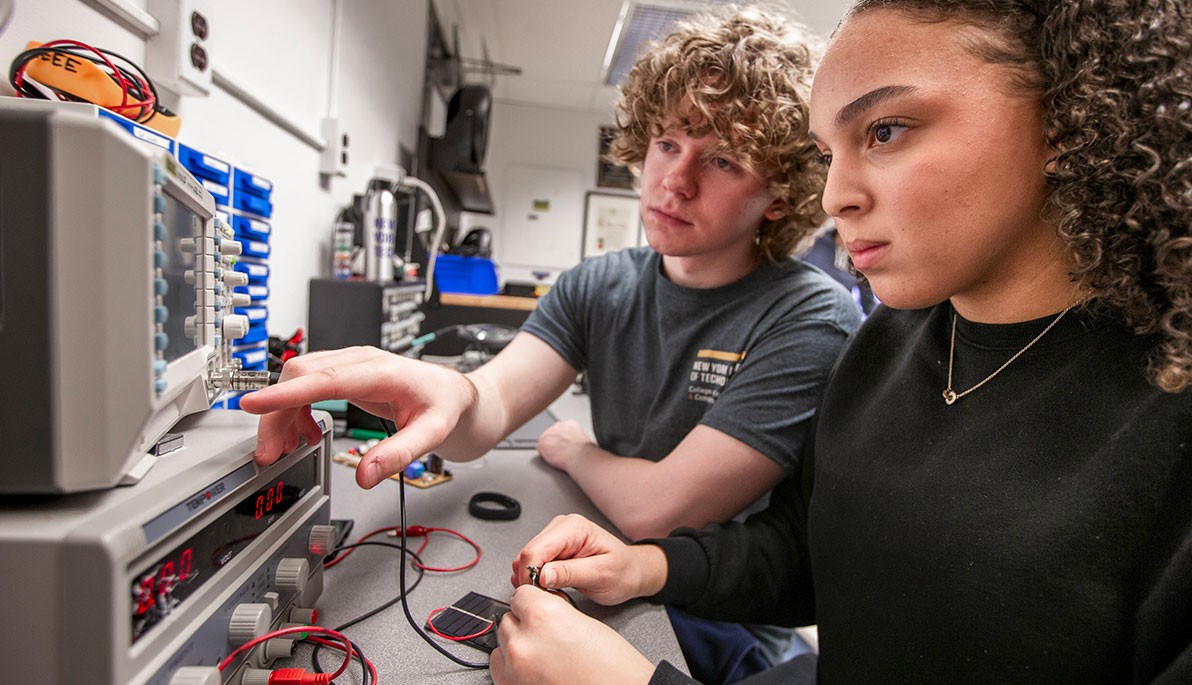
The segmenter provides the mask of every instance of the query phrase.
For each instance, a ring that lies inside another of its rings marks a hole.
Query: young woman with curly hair
[[[589,259],[560,276],[512,342],[487,365],[467,375],[366,347],[304,355],[286,362],[279,385],[243,397],[241,408],[261,414],[257,460],[269,464],[297,444],[299,436],[317,437],[308,407],[315,400],[339,396],[398,424],[398,434],[371,449],[356,471],[359,484],[370,488],[429,450],[454,461],[477,458],[564,393],[582,370],[587,375],[595,440],[572,420],[545,430],[536,447],[547,463],[567,473],[626,538],[635,539],[730,519],[764,498],[777,483],[792,472],[832,365],[861,317],[846,291],[817,269],[789,257],[792,249],[824,220],[819,196],[825,175],[806,124],[813,56],[801,28],[763,11],[731,8],[681,26],[640,60],[624,89],[615,149],[621,159],[640,172],[642,222],[649,245]],[[691,639],[712,639],[708,673],[717,680],[731,680],[767,665],[783,653],[792,633],[684,620]]]
[[[722,619],[819,625],[819,662],[799,658],[747,682],[1192,683],[1192,391],[1189,387],[1192,290],[1192,12],[1175,0],[857,0],[835,33],[814,80],[810,126],[829,170],[822,203],[882,303],[860,330],[833,371],[797,476],[775,489],[769,509],[748,519],[628,547],[579,517],[559,519],[524,548],[513,567],[541,566],[540,585],[577,588],[604,604],[642,596]],[[652,665],[617,636],[536,587],[518,587],[492,663],[495,683],[567,681],[555,667],[599,674],[588,682],[690,682],[669,664]]]

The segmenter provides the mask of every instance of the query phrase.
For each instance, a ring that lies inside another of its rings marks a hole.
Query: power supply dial
[[[309,562],[304,558],[285,558],[279,562],[276,573],[276,585],[279,590],[290,592],[300,595],[304,592],[310,572]]]
[[[272,620],[272,613],[270,607],[263,603],[250,603],[238,605],[234,610],[229,625],[229,643],[234,647],[238,647],[263,634],[268,631]]]
[[[271,663],[275,660],[281,658],[288,658],[293,656],[295,647],[295,640],[280,638],[275,638],[266,642],[264,646],[264,657],[267,663]]]
[[[336,541],[337,534],[334,526],[322,524],[312,526],[308,540],[308,552],[314,555],[322,557],[330,553],[332,548]]]

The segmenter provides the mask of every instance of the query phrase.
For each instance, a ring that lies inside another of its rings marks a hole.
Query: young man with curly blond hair
[[[591,258],[561,276],[508,347],[487,365],[467,375],[363,347],[308,355],[288,361],[280,385],[243,398],[242,408],[262,414],[258,460],[269,464],[303,435],[315,438],[307,405],[335,394],[396,422],[400,431],[371,450],[358,468],[358,483],[369,488],[429,450],[455,461],[478,457],[561,395],[581,371],[588,375],[595,439],[573,422],[557,423],[541,436],[537,449],[549,464],[568,473],[628,539],[666,535],[671,529],[728,521],[762,500],[778,481],[798,470],[796,460],[832,365],[861,316],[846,291],[817,269],[790,257],[824,220],[820,199],[824,176],[806,121],[814,54],[800,28],[759,10],[732,8],[681,26],[639,59],[623,89],[612,156],[639,172],[642,220],[649,246]]]

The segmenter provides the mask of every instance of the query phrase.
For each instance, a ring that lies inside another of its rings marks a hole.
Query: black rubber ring
[[[519,518],[521,511],[521,506],[517,500],[504,494],[493,492],[478,492],[472,496],[469,502],[469,513],[477,518],[485,520],[513,520]],[[493,503],[498,506],[486,506]]]

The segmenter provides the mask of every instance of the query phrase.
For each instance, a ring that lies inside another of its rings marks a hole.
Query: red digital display
[[[266,514],[271,512],[276,504],[280,504],[282,500],[284,482],[279,480],[276,485],[267,489],[265,493],[257,495],[255,510],[255,519],[259,519]]]
[[[184,542],[160,557],[131,582],[131,629],[133,642],[164,620],[170,613],[216,574],[310,491],[316,484],[317,463],[313,454],[288,469],[278,479],[243,496],[233,505]]]
[[[151,611],[157,604],[159,597],[167,598],[171,596],[175,585],[186,582],[190,576],[193,569],[193,547],[185,547],[177,556],[176,560],[172,558],[161,564],[157,573],[145,576],[140,579],[134,593],[136,604],[134,618],[143,617]]]

